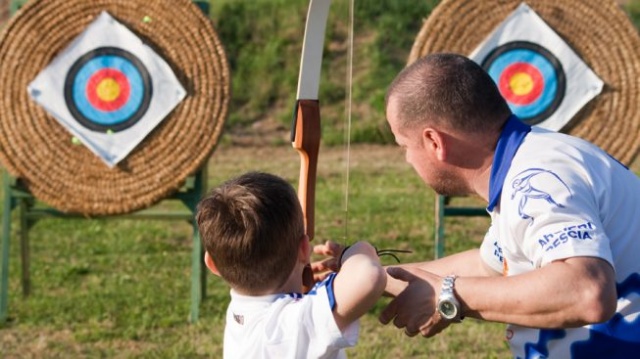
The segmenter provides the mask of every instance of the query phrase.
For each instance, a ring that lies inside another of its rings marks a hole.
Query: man
[[[389,268],[388,274],[404,283],[389,281],[387,291],[396,296],[379,317],[383,324],[391,322],[410,336],[430,337],[466,317],[508,323],[507,335],[514,357],[585,358],[629,358],[640,350],[640,243],[640,178],[594,145],[574,137],[526,125],[512,114],[491,78],[476,64],[465,57],[453,54],[433,54],[418,60],[399,74],[387,91],[386,116],[397,143],[405,150],[407,160],[426,184],[442,195],[477,195],[487,201],[492,223],[480,248],[452,255],[438,260]]]

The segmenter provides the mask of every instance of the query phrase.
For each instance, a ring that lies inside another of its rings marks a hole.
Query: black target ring
[[[493,78],[514,113],[524,122],[530,125],[540,124],[554,114],[563,101],[566,90],[566,76],[561,63],[558,58],[545,48],[537,44],[526,41],[512,41],[494,48],[480,64]],[[517,75],[524,79],[525,84],[518,91],[508,85],[519,81],[512,81]]]
[[[138,122],[145,114],[149,107],[153,93],[151,78],[144,64],[133,54],[120,48],[112,47],[100,47],[86,53],[76,60],[67,73],[64,86],[64,98],[72,117],[83,126],[93,131],[106,133],[110,131],[115,132],[126,130]],[[94,90],[102,85],[102,95],[88,89]]]

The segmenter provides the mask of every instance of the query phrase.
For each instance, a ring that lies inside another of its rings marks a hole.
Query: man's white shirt
[[[481,247],[481,254],[485,262],[504,275],[516,275],[540,268],[556,260],[579,256],[598,257],[608,262],[615,268],[618,296],[617,314],[608,322],[572,329],[542,330],[511,325],[507,329],[507,338],[515,358],[576,358],[593,357],[620,358],[635,354],[640,348],[640,178],[594,145],[577,138],[539,128],[533,127],[514,153],[502,184],[492,183],[494,193],[500,184],[499,200],[493,208],[488,208],[492,222]],[[504,165],[510,158],[500,158]]]

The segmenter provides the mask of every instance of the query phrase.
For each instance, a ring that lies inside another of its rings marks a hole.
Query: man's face
[[[397,103],[392,97],[389,101],[386,112],[386,116],[392,132],[398,145],[405,151],[405,161],[412,166],[424,183],[442,195],[457,195],[468,194],[468,190],[464,184],[455,173],[453,168],[440,158],[438,156],[442,144],[436,144],[430,136],[426,126],[423,127],[418,125],[413,128],[401,128],[399,125],[399,112],[397,108]]]
[[[405,154],[405,159],[414,169],[420,177],[427,185],[432,186],[434,169],[433,164],[435,160],[434,155],[425,146],[422,136],[422,131],[419,126],[414,129],[399,127],[399,112],[397,108],[397,101],[389,100],[387,108],[386,117],[397,144],[402,148]]]

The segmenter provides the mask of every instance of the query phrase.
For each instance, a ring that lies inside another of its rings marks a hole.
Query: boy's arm
[[[350,324],[365,314],[371,309],[383,293],[386,285],[387,277],[386,271],[381,265],[375,248],[368,243],[360,241],[352,245],[345,250],[341,257],[341,267],[333,282],[334,295],[336,304],[333,312],[335,320],[339,328],[343,330]]]

